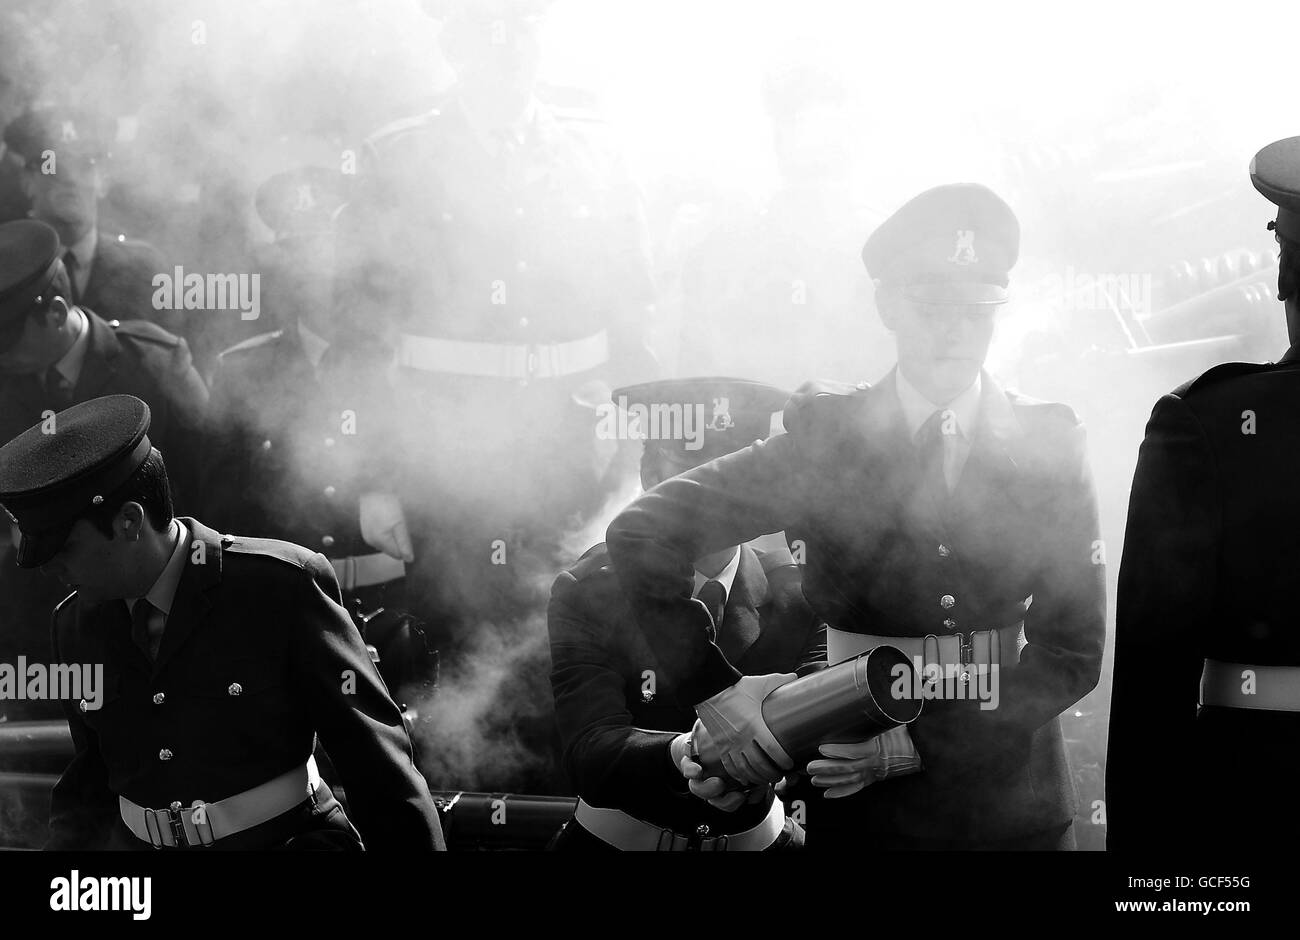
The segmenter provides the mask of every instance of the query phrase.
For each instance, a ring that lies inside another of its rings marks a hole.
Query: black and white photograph
[[[1049,909],[1056,923],[1171,913],[1240,925],[1239,915],[1287,910],[1289,853],[1300,831],[1300,202],[1300,9],[1289,2],[931,0],[0,0],[0,610],[0,901],[20,915],[91,927],[150,921],[174,931],[216,915],[264,925],[361,913],[381,932],[407,913],[485,931],[516,917],[608,933],[622,919],[731,931],[734,917],[813,909],[871,930]],[[768,852],[745,864],[689,855]]]

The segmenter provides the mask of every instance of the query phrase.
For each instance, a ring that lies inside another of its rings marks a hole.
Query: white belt
[[[1230,663],[1205,659],[1200,686],[1199,700],[1201,705],[1277,711],[1300,712],[1300,667],[1250,665]],[[1245,688],[1248,679],[1246,671],[1254,673],[1249,692]]]
[[[740,833],[709,836],[707,826],[701,825],[693,836],[682,835],[672,830],[645,822],[617,809],[594,807],[579,798],[574,819],[593,835],[615,848],[625,851],[761,851],[771,846],[781,834],[785,824],[785,810],[780,798],[774,798],[766,817],[757,825]]]
[[[397,362],[404,367],[438,373],[523,380],[538,378],[552,378],[585,372],[609,361],[608,331],[602,330],[588,337],[568,342],[543,344],[504,344],[446,339],[403,333],[400,337]]]
[[[403,561],[382,552],[377,552],[372,554],[329,559],[335,571],[340,588],[343,593],[405,577],[405,565]]]
[[[1003,628],[942,636],[910,637],[893,637],[854,633],[827,626],[827,662],[833,665],[880,646],[893,646],[913,660],[920,659],[924,665],[998,664],[1004,668],[1018,663],[1021,649],[1026,645],[1023,634],[1023,621]]]
[[[306,763],[261,785],[214,803],[197,800],[187,809],[177,800],[168,809],[156,810],[142,807],[123,797],[119,797],[120,815],[127,827],[141,840],[152,844],[155,848],[183,846],[209,846],[216,841],[268,821],[294,808],[313,795],[322,782],[313,756]]]

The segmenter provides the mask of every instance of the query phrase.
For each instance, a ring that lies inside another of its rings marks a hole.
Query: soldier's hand
[[[921,768],[921,760],[915,749],[905,726],[900,726],[864,742],[824,744],[818,749],[825,759],[812,760],[806,768],[813,785],[826,789],[825,797],[831,799],[849,796],[882,779],[918,772]]]
[[[409,563],[415,560],[406,520],[400,502],[394,494],[388,492],[372,491],[362,495],[360,499],[360,526],[362,538],[368,545],[392,557]]]
[[[780,779],[794,764],[767,727],[761,713],[761,703],[772,690],[796,678],[794,673],[742,677],[735,685],[696,706],[697,715],[721,754],[721,762],[728,775],[742,785],[766,784]]]

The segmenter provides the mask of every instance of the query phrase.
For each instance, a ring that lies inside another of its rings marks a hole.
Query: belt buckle
[[[167,847],[186,847],[190,845],[180,813],[183,804],[175,800],[168,808],[163,810],[145,809],[145,826],[152,846],[156,849]],[[166,816],[166,825],[171,831],[173,842],[169,845],[164,838],[165,830],[159,816]]]

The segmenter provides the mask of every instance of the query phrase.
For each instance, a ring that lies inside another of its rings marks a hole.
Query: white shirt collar
[[[309,328],[302,319],[298,319],[297,328],[304,352],[314,370],[318,370],[322,359],[330,344],[324,337]]]
[[[90,326],[88,319],[79,308],[73,307],[69,312],[69,317],[74,319],[78,326],[79,331],[73,343],[64,354],[52,367],[68,382],[70,387],[75,388],[88,351]]]
[[[170,532],[176,540],[170,558],[152,586],[144,597],[165,616],[169,614],[179,583],[184,571],[188,545],[188,529],[180,520],[174,518]],[[140,598],[126,598],[128,609],[133,608],[135,603]]]
[[[738,546],[734,551],[731,559],[721,572],[712,578],[708,578],[697,570],[694,574],[694,583],[693,596],[697,596],[705,583],[710,580],[714,580],[720,583],[724,589],[724,601],[729,598],[737,571],[740,557],[740,550]]]
[[[92,226],[84,236],[75,243],[65,246],[65,252],[70,250],[75,257],[79,273],[84,277],[89,271],[96,257],[98,238],[97,227]]]
[[[950,409],[954,414],[957,426],[963,437],[969,439],[975,427],[979,412],[981,389],[981,380],[978,374],[970,386],[947,403],[933,403],[910,383],[900,368],[895,370],[895,387],[910,437],[914,438],[921,427],[939,409]]]

